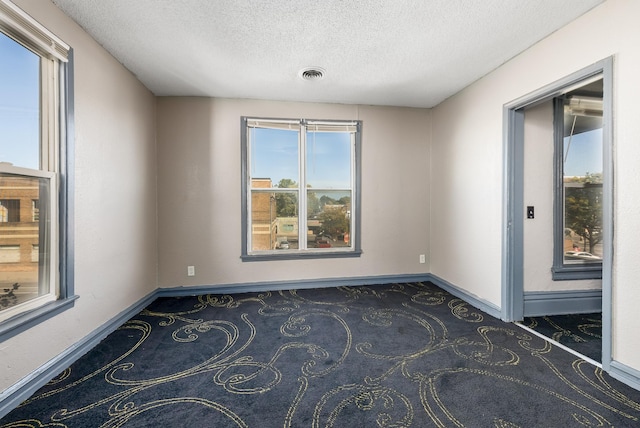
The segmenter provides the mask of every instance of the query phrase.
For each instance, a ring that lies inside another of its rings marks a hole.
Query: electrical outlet
[[[188,266],[187,269],[187,275],[190,276],[195,276],[195,266]]]
[[[420,254],[419,257],[419,263],[423,264],[426,263],[426,255],[424,254]]]

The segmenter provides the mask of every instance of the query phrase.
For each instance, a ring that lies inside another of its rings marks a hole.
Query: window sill
[[[40,323],[55,316],[64,311],[73,307],[74,303],[78,296],[71,296],[71,297],[54,301],[46,304],[40,307],[17,315],[4,321],[0,325],[0,343]]]
[[[362,253],[362,250],[356,250],[354,251],[344,251],[340,252],[336,251],[326,252],[311,251],[305,252],[270,253],[258,254],[245,254],[240,257],[243,262],[286,260],[315,259],[338,258],[345,258],[360,257]]]

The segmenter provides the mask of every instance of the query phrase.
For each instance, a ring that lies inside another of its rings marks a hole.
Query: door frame
[[[602,75],[603,81],[603,251],[602,288],[602,366],[607,371],[612,359],[612,268],[613,258],[614,216],[613,113],[613,57],[608,57],[559,80],[504,105],[503,110],[503,226],[502,253],[502,304],[501,317],[506,322],[521,321],[524,315],[524,289],[523,268],[524,240],[523,236],[524,224],[524,113],[525,109],[550,100],[565,93],[574,87],[578,87],[586,80],[598,75]]]

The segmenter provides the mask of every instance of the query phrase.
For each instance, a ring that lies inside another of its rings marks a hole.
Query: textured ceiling
[[[425,107],[433,107],[604,0],[230,0],[52,0],[132,72],[155,94],[161,96],[198,96]],[[323,80],[310,82],[298,77],[299,69],[317,65],[327,71]]]

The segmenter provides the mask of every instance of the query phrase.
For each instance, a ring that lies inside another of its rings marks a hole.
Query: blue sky
[[[39,57],[0,32],[0,162],[10,162],[17,166],[39,169]]]
[[[349,133],[340,133],[308,132],[307,137],[307,184],[314,188],[350,188],[350,145],[351,139]],[[251,177],[256,178],[271,178],[274,188],[282,178],[289,178],[299,183],[298,160],[298,135],[296,131],[253,128],[253,143],[251,148],[252,162]]]
[[[602,128],[574,135],[572,138],[571,143],[564,168],[564,176],[583,176],[587,173],[603,173],[602,142]],[[566,152],[568,137],[565,140],[565,154]]]

